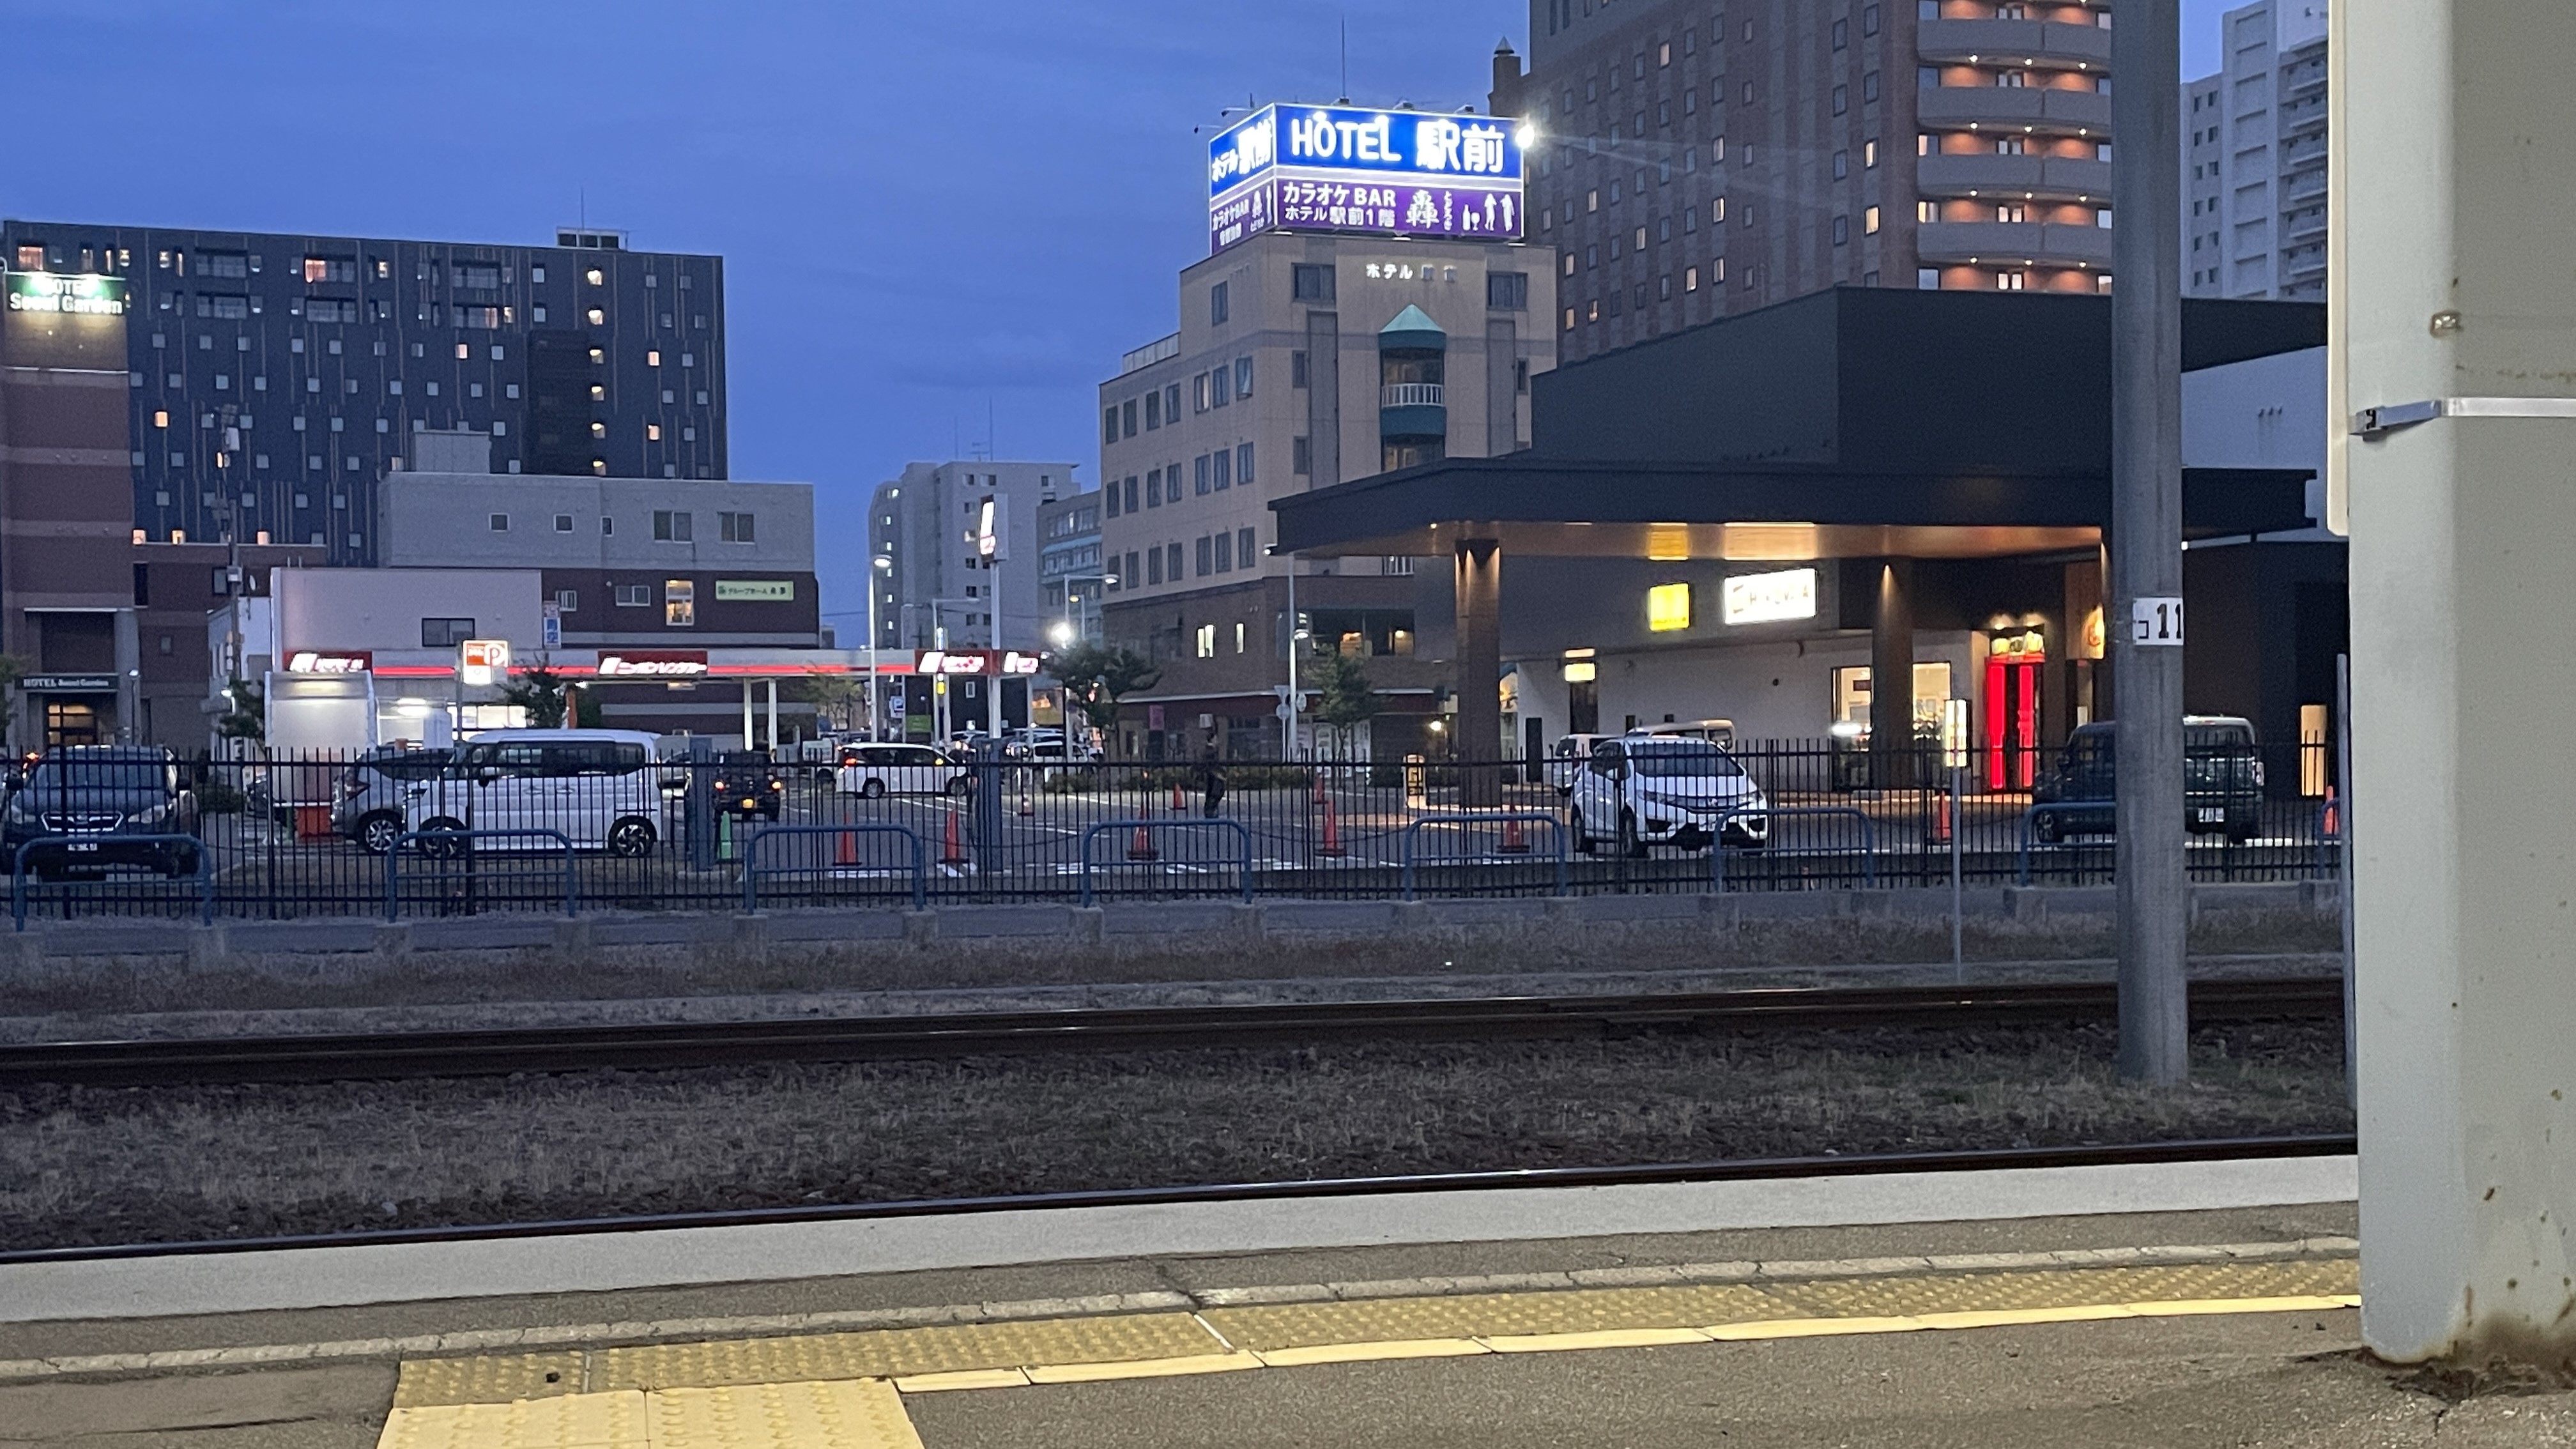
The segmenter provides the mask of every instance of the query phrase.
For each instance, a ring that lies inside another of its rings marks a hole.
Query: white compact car
[[[1729,813],[1765,810],[1768,801],[1732,755],[1707,740],[1640,734],[1600,742],[1575,777],[1569,796],[1569,831],[1576,851],[1592,854],[1606,841],[1626,856],[1643,858],[1655,844],[1671,844],[1687,851],[1708,850],[1723,835],[1726,846],[1756,850],[1768,844],[1771,822],[1766,815]]]
[[[1593,752],[1602,741],[1612,737],[1597,734],[1580,733],[1564,735],[1556,742],[1545,764],[1547,782],[1561,795],[1569,795],[1573,790],[1577,779]]]
[[[966,794],[972,789],[969,775],[938,750],[926,745],[886,743],[862,743],[843,746],[842,761],[834,777],[837,793],[877,798],[890,794]]]
[[[569,729],[484,731],[456,750],[452,764],[435,780],[424,781],[407,792],[406,825],[409,831],[553,831],[565,836],[576,850],[600,850],[627,858],[649,855],[658,840],[663,798],[653,769],[655,737],[634,731]],[[547,851],[557,847],[544,835],[471,840],[477,852]],[[424,854],[458,854],[467,842],[415,841]]]

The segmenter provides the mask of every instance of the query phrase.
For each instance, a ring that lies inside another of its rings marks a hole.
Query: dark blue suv
[[[153,746],[63,746],[41,755],[0,811],[0,840],[13,871],[24,847],[27,866],[43,878],[98,878],[111,868],[146,869],[174,878],[196,875],[200,852],[192,842],[147,837],[195,836],[199,828],[195,794],[185,786],[180,765],[171,751]]]
[[[2185,721],[2185,826],[2192,833],[2223,833],[2233,843],[2244,843],[2258,836],[2265,775],[2251,722],[2235,716],[2186,716]],[[2032,819],[2032,835],[2050,844],[2073,834],[2111,834],[2116,830],[2115,789],[2116,722],[2105,721],[2077,727],[2053,767],[2034,782],[2033,805],[2057,807],[2038,811]]]

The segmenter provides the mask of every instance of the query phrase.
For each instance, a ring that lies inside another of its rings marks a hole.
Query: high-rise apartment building
[[[2321,301],[2325,296],[2328,151],[2327,0],[2259,0],[2222,17],[2222,70],[2183,87],[2186,296]]]
[[[331,563],[375,563],[374,491],[379,475],[404,468],[415,431],[467,429],[492,435],[496,472],[716,480],[727,476],[722,259],[712,256],[633,252],[618,232],[562,231],[551,248],[0,220],[0,264],[19,274],[117,277],[129,295],[124,338],[133,528],[154,544],[223,538],[320,549]]]
[[[1179,331],[1127,354],[1117,375],[1100,385],[1103,570],[1117,577],[1106,596],[1105,634],[1159,664],[1161,680],[1132,698],[1117,744],[1122,752],[1197,756],[1213,742],[1229,755],[1276,755],[1282,743],[1276,696],[1288,669],[1291,561],[1272,557],[1274,498],[1447,457],[1495,456],[1528,446],[1530,377],[1556,365],[1555,281],[1546,249],[1517,243],[1260,232],[1179,274]],[[1360,660],[1373,686],[1390,700],[1389,740],[1410,720],[1414,748],[1450,671],[1445,662],[1418,655],[1412,558],[1296,564],[1294,606],[1313,640]]]
[[[1678,329],[1836,285],[2096,292],[2110,287],[2110,7],[2092,0],[1532,0],[1530,68],[1498,53],[1492,107],[1536,125],[1528,156],[1529,239],[1558,252],[1560,356],[1568,363]]]
[[[1050,604],[1042,589],[1041,508],[1077,494],[1073,464],[976,460],[913,464],[874,492],[869,521],[870,581],[876,596],[874,648],[890,649],[960,648],[1036,650],[1044,644],[1046,623],[1063,607],[1061,593]],[[865,620],[853,617],[851,634],[865,632]],[[875,558],[890,560],[889,568],[875,568]]]

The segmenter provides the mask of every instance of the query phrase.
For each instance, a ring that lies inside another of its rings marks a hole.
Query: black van
[[[2224,833],[2231,842],[2244,843],[2259,835],[2264,772],[2251,722],[2239,717],[2185,716],[2185,828],[2192,833]],[[2115,721],[2078,726],[2061,752],[2055,766],[2036,781],[2032,797],[2035,806],[2054,806],[2033,816],[2032,831],[2038,841],[2052,843],[2072,834],[2109,834],[2115,832]]]

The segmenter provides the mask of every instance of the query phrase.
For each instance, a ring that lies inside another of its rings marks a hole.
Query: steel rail
[[[384,1229],[265,1237],[0,1251],[0,1266],[135,1259],[323,1248],[378,1247],[1029,1211],[1333,1198],[1512,1189],[1590,1187],[2113,1166],[2138,1166],[2350,1155],[2358,1149],[2352,1135],[2306,1135],[2075,1146],[1729,1160],[1606,1167],[1550,1168],[1118,1189],[851,1204],[816,1204],[546,1221]]]
[[[1730,1031],[2015,1026],[2115,1019],[2116,989],[2097,983],[1754,990],[1682,994],[1593,995],[959,1013],[934,1015],[542,1027],[396,1033],[77,1041],[0,1045],[0,1088],[44,1082],[98,1086],[165,1086],[498,1075],[612,1069],[638,1071],[1069,1051],[1275,1046],[1361,1040],[1472,1041],[1665,1030]],[[2193,1022],[2335,1017],[2343,1009],[2339,982],[2323,978],[2205,980],[2191,985]]]

